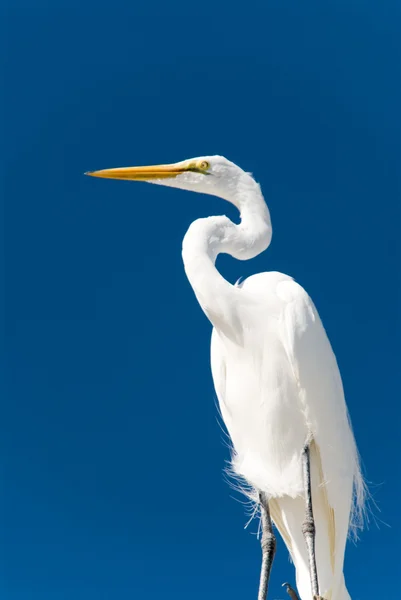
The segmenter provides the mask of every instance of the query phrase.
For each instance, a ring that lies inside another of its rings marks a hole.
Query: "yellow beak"
[[[107,169],[89,172],[84,173],[87,175],[95,177],[124,180],[143,181],[148,181],[154,179],[160,179],[173,178],[189,170],[193,170],[189,164],[177,163],[169,165],[163,165],[136,167],[127,167]]]

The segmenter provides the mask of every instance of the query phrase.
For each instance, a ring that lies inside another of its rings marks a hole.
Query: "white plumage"
[[[302,473],[302,452],[309,445],[314,518],[316,527],[316,560],[321,594],[325,600],[349,600],[343,574],[344,554],[348,530],[361,524],[365,495],[365,488],[360,469],[357,449],[348,416],[341,379],[336,360],[316,309],[305,290],[287,275],[272,272],[251,276],[239,286],[229,284],[215,268],[215,258],[222,251],[242,260],[251,258],[269,247],[272,233],[270,215],[259,186],[251,176],[223,157],[215,156],[192,159],[171,165],[106,170],[92,173],[97,176],[127,179],[138,179],[219,196],[235,205],[240,212],[241,222],[237,225],[224,216],[196,220],[190,227],[183,241],[183,257],[186,273],[200,305],[212,324],[211,363],[213,379],[222,415],[233,444],[233,470],[259,492],[264,492],[269,501],[271,516],[285,542],[295,565],[298,590],[302,600],[312,600],[310,567],[302,527],[305,516],[305,491]]]
[[[271,515],[287,546],[296,568],[298,589],[302,600],[311,599],[308,558],[301,527],[305,513],[301,467],[301,453],[306,441],[312,441],[312,459],[313,504],[316,530],[317,566],[322,594],[326,600],[345,600],[349,598],[343,579],[343,560],[351,510],[355,511],[351,524],[357,526],[360,522],[360,508],[363,504],[364,486],[361,478],[355,444],[349,422],[336,360],[316,310],[306,292],[290,278],[280,273],[265,273],[248,278],[238,290],[239,321],[243,332],[242,345],[234,342],[214,329],[212,336],[212,373],[222,415],[234,446],[233,466],[235,471],[257,489],[265,491],[269,495]],[[352,507],[352,490],[355,482],[356,504]]]

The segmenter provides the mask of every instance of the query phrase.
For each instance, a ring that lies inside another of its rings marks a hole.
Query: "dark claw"
[[[286,582],[282,584],[282,587],[286,586],[286,590],[291,599],[292,600],[299,600],[299,598],[297,594],[292,587],[288,582]]]

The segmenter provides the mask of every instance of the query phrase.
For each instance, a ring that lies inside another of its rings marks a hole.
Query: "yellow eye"
[[[208,170],[210,165],[209,164],[207,161],[201,161],[199,165],[199,168],[202,170],[206,170],[204,171]]]

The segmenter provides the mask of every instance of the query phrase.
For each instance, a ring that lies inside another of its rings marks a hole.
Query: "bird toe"
[[[291,599],[292,600],[299,600],[299,598],[297,594],[292,587],[288,582],[286,582],[282,584],[282,587],[286,587],[286,590]]]

